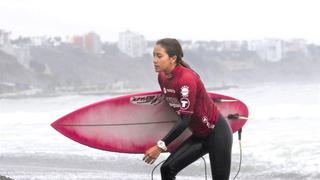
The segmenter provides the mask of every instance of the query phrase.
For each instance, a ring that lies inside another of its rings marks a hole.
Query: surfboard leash
[[[240,153],[240,157],[239,168],[237,173],[233,179],[234,180],[235,180],[239,173],[241,169],[242,157],[242,152],[241,137],[242,129],[241,127],[238,131],[238,137],[239,145]]]
[[[238,131],[238,139],[239,143],[240,155],[239,167],[237,172],[233,179],[234,180],[236,179],[239,174],[241,169],[242,157],[242,148],[241,139],[242,129],[241,127]],[[238,114],[230,114],[226,117],[231,120],[236,120],[241,119],[248,120],[248,117],[241,116]],[[205,158],[202,156],[201,158],[203,159],[205,167],[205,180],[207,180],[207,167]],[[153,174],[156,168],[166,160],[163,160],[154,167],[151,174],[151,180],[153,180]]]
[[[153,180],[153,174],[155,170],[158,166],[164,162],[166,161],[164,160],[162,161],[155,166],[152,171],[151,176],[151,180]]]
[[[203,159],[205,167],[205,180],[207,180],[207,167],[205,158],[202,156],[201,158]]]
[[[238,139],[239,143],[240,155],[239,167],[237,172],[233,179],[234,180],[236,179],[239,174],[241,169],[242,159],[242,148],[241,139],[242,129],[241,127],[238,131]],[[153,175],[156,168],[166,160],[163,160],[154,167],[151,173],[151,180],[153,180]],[[202,156],[201,158],[203,159],[205,167],[205,180],[207,180],[207,167],[205,158]]]
[[[240,157],[239,168],[237,173],[233,179],[234,180],[235,180],[239,173],[240,173],[242,160],[242,150],[241,137],[242,129],[241,127],[238,131],[238,136],[240,151]],[[205,167],[205,180],[207,180],[207,168],[206,161],[204,157],[200,157],[203,159]],[[162,161],[161,163],[163,163]]]

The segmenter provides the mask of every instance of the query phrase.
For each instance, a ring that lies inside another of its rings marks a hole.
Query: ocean
[[[151,172],[155,165],[166,158],[168,154],[162,154],[154,165],[147,165],[142,161],[143,155],[123,154],[103,151],[85,146],[75,142],[63,136],[52,128],[50,124],[60,117],[85,105],[111,97],[111,95],[68,95],[68,96],[13,99],[0,99],[0,174],[19,180],[39,180],[43,179],[70,180],[88,179],[101,180],[138,180],[151,179]],[[242,132],[242,164],[240,173],[236,179],[268,180],[273,179],[277,180],[284,179],[294,180],[309,179],[320,179],[320,135],[319,131],[320,123],[320,83],[264,83],[266,84],[247,85],[225,90],[221,90],[217,92],[238,98],[248,104],[250,117]],[[177,179],[182,180],[205,180],[205,169],[204,162],[200,159],[178,174]],[[236,132],[234,137],[231,174],[230,179],[234,177],[238,169],[240,157],[240,151]],[[154,179],[160,179],[159,168],[157,168],[154,175]],[[209,166],[208,154],[206,156],[207,166]],[[210,179],[210,169],[208,168],[208,179]]]

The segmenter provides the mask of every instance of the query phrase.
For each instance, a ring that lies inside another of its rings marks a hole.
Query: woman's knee
[[[175,176],[177,173],[175,168],[169,163],[165,162],[166,163],[163,163],[160,169],[161,173],[161,174],[166,176],[167,175],[171,176]]]
[[[170,163],[165,163],[167,162],[163,163],[160,169],[161,173],[166,173],[170,172],[172,168],[169,164]]]

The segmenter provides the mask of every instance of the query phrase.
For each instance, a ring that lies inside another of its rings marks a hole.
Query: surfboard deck
[[[126,153],[143,153],[150,147],[156,144],[158,140],[164,137],[177,121],[178,117],[174,111],[168,105],[163,99],[160,91],[155,91],[128,95],[107,99],[81,108],[62,117],[51,124],[51,126],[65,136],[79,143],[95,148],[108,151]],[[224,95],[213,93],[208,93],[218,107],[222,115],[228,120],[233,132],[237,131],[246,123],[248,115],[248,110],[246,105],[240,100]],[[187,130],[167,147],[169,152],[176,148],[183,141],[191,135],[191,131]]]

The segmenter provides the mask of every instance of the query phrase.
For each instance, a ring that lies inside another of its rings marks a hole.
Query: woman
[[[152,164],[157,159],[161,152],[165,152],[169,144],[188,128],[192,131],[192,135],[176,149],[170,155],[161,167],[161,176],[163,180],[174,180],[176,175],[184,168],[207,153],[209,153],[212,174],[212,178],[220,180],[229,179],[231,162],[232,134],[230,127],[226,120],[220,114],[217,108],[208,95],[202,82],[197,74],[182,60],[183,52],[180,43],[175,39],[166,38],[157,41],[153,51],[154,59],[154,64],[155,70],[158,74],[158,80],[162,91],[168,104],[174,109],[180,118],[177,123],[168,133],[165,137],[159,140],[157,144],[146,151],[143,160],[147,163]]]

